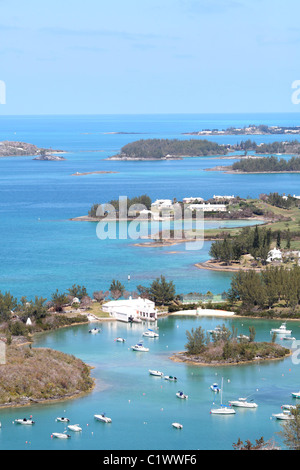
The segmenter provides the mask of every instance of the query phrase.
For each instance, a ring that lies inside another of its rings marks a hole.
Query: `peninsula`
[[[63,153],[63,151],[50,149],[40,148],[35,145],[22,142],[4,141],[0,143],[0,157],[30,156],[35,156],[40,157],[37,159],[44,160],[60,160],[64,158],[62,157],[54,156],[53,153]]]
[[[182,135],[196,135],[200,136],[221,135],[272,135],[295,134],[300,134],[300,126],[292,126],[288,127],[280,126],[254,125],[250,125],[239,128],[231,127],[221,130],[217,129],[205,129],[200,131],[188,132]]]
[[[222,171],[226,173],[232,174],[271,173],[300,173],[300,157],[293,156],[292,158],[288,160],[274,156],[268,157],[244,157],[239,160],[232,165],[228,166],[217,166],[213,168],[209,168],[204,171]]]
[[[207,140],[179,140],[175,139],[171,140],[167,139],[149,139],[147,140],[141,140],[127,144],[121,149],[120,153],[107,159],[110,160],[135,161],[148,160],[176,160],[181,159],[184,157],[197,157],[212,155],[227,155],[227,146],[218,144]]]

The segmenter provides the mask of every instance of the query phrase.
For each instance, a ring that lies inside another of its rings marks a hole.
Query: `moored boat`
[[[295,418],[289,410],[283,410],[283,412],[282,413],[274,414],[272,416],[279,420],[292,420]]]
[[[176,393],[176,396],[181,399],[188,399],[188,395],[184,394],[182,391],[180,391]]]
[[[183,429],[183,425],[179,423],[175,422],[176,423],[172,423],[172,426],[177,429]]]
[[[57,417],[56,420],[58,422],[66,423],[70,422],[70,419],[63,417]]]
[[[270,334],[275,334],[273,333],[280,335],[291,335],[292,331],[293,330],[287,330],[285,321],[279,328],[274,328],[270,330]]]
[[[51,437],[57,438],[60,439],[67,439],[71,438],[71,436],[65,433],[52,433]]]
[[[98,415],[94,415],[94,418],[98,421],[106,423],[111,423],[112,421],[112,419],[108,417],[103,413],[103,414]]]
[[[135,345],[130,348],[134,351],[143,352],[149,352],[149,348],[144,347],[142,343],[141,342]]]
[[[239,398],[238,400],[234,401],[229,401],[229,403],[231,406],[245,408],[256,408],[259,406],[255,403],[251,401],[249,403],[246,398]]]
[[[73,424],[75,425],[70,425],[69,424],[68,429],[74,432],[81,432],[82,430],[82,428],[77,424]]]
[[[158,338],[159,336],[159,334],[154,332],[153,330],[149,329],[147,330],[149,331],[144,332],[143,335],[144,337],[153,338]]]
[[[164,376],[164,380],[176,382],[178,380],[177,377],[173,376]]]
[[[149,370],[149,374],[153,376],[162,377],[163,377],[163,373],[159,371],[155,370]]]
[[[36,423],[31,419],[28,419],[24,418],[22,419],[16,419],[14,422],[17,424],[28,425],[32,425]]]

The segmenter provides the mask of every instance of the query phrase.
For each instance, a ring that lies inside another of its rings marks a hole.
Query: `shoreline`
[[[222,362],[214,363],[203,363],[187,359],[183,359],[183,358],[179,356],[187,353],[185,351],[176,353],[169,357],[169,359],[176,363],[180,363],[188,365],[203,367],[220,367],[227,366],[240,366],[252,364],[259,364],[263,362],[273,361],[284,360],[292,356],[293,352],[292,351],[288,354],[282,357],[274,358],[262,358],[245,361],[237,362],[226,363]],[[186,355],[182,357],[187,357]]]

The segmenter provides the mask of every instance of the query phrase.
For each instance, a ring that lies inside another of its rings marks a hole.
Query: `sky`
[[[299,22],[300,0],[195,0],[0,0],[0,114],[128,114],[300,112],[300,105],[292,102],[292,83],[300,79],[300,27]],[[4,87],[5,83],[5,105],[3,101]]]

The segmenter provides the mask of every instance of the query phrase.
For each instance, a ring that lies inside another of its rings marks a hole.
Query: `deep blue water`
[[[0,291],[9,290],[17,296],[26,295],[29,299],[36,294],[48,297],[57,289],[64,290],[74,283],[85,284],[90,292],[101,289],[107,290],[113,277],[125,282],[129,273],[132,281],[128,288],[134,289],[136,284],[148,283],[163,272],[175,282],[179,293],[195,291],[205,292],[209,289],[215,293],[223,292],[230,285],[230,274],[207,273],[194,267],[195,262],[207,259],[209,248],[208,242],[200,252],[187,252],[182,245],[168,249],[163,248],[151,249],[133,247],[132,240],[100,241],[96,236],[96,224],[69,222],[70,218],[86,214],[93,203],[101,203],[123,196],[131,197],[147,193],[152,199],[194,196],[211,197],[216,193],[255,197],[264,192],[275,191],[294,194],[298,192],[300,175],[228,175],[221,172],[207,172],[203,170],[220,164],[231,164],[232,160],[220,160],[216,158],[187,158],[180,161],[158,162],[112,162],[105,159],[120,150],[124,144],[142,138],[190,138],[181,133],[206,128],[224,128],[258,123],[288,125],[299,125],[297,114],[281,115],[204,115],[80,116],[60,116],[0,117],[0,140],[18,140],[32,143],[39,146],[65,150],[67,160],[60,162],[47,162],[33,161],[31,157],[4,158],[0,160],[0,263]],[[73,172],[114,171],[119,173],[82,176],[72,176]],[[236,142],[237,136],[217,137],[211,138],[221,143]],[[270,136],[256,136],[256,142],[275,140]],[[276,136],[276,140],[285,140],[294,136]],[[112,132],[128,132],[133,134],[109,134]]]

